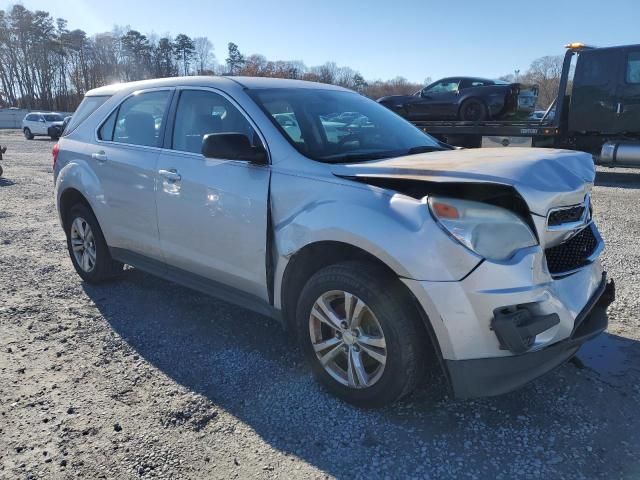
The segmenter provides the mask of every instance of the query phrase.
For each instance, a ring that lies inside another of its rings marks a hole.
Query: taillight
[[[53,148],[52,151],[53,163],[54,167],[56,163],[58,158],[59,152],[60,146],[59,148],[59,143],[56,143]]]

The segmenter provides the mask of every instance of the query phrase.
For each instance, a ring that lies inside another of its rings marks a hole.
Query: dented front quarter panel
[[[424,199],[420,200],[377,187],[357,183],[349,180],[336,178],[328,171],[331,166],[320,164],[315,172],[301,172],[274,167],[272,174],[271,204],[276,252],[276,281],[274,299],[279,302],[281,280],[287,264],[292,256],[302,248],[311,244],[324,241],[342,242],[359,248],[373,255],[386,264],[400,277],[418,280],[443,281],[458,281],[476,267],[482,259],[451,239],[433,220]]]

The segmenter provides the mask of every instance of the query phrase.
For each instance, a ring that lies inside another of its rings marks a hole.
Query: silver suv
[[[54,150],[55,198],[74,268],[86,282],[99,282],[121,273],[124,263],[274,317],[297,332],[303,353],[321,384],[340,397],[359,406],[383,406],[412,391],[427,367],[440,367],[457,397],[496,395],[519,387],[572,357],[583,342],[607,328],[606,308],[615,294],[598,259],[604,245],[591,216],[590,193],[595,177],[591,156],[573,151],[526,149],[456,150],[433,139],[381,105],[349,90],[323,84],[264,78],[187,77],[107,86],[88,92]]]

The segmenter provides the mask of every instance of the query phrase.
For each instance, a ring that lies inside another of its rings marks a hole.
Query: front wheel
[[[98,283],[111,278],[122,271],[123,264],[112,259],[107,245],[99,225],[92,211],[83,204],[79,204],[72,207],[66,219],[66,229],[68,250],[75,270],[87,283]]]
[[[339,398],[362,407],[378,407],[394,402],[412,391],[422,376],[428,346],[426,336],[417,314],[404,294],[397,280],[377,266],[362,262],[351,261],[327,267],[314,274],[304,287],[298,302],[297,315],[299,337],[304,354],[319,382]]]

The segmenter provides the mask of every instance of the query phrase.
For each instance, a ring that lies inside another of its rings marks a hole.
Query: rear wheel
[[[69,253],[76,272],[88,283],[98,283],[113,277],[122,271],[123,264],[112,259],[100,227],[93,213],[85,205],[79,204],[71,208],[67,217],[66,224],[67,244]]]
[[[487,119],[488,115],[487,108],[483,102],[477,99],[469,99],[464,102],[461,107],[459,113],[460,120],[467,121],[481,121]]]
[[[1,165],[0,167],[0,177],[1,177],[3,173],[3,169]]]
[[[26,139],[28,140],[32,140],[34,137],[34,136],[28,127],[26,128],[24,128],[23,132]]]
[[[329,391],[346,401],[362,407],[377,407],[392,403],[412,391],[422,376],[428,344],[424,330],[417,315],[403,293],[396,279],[377,266],[362,262],[351,261],[327,267],[314,274],[304,287],[299,299],[297,313],[298,329],[302,350],[316,377]]]

